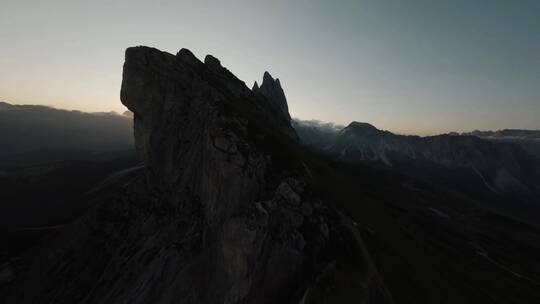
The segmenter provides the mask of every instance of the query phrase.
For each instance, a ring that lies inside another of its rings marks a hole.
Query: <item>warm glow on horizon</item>
[[[493,4],[461,0],[450,3],[414,2],[396,4],[385,1],[344,1],[338,5],[323,1],[311,1],[256,3],[249,1],[217,2],[210,5],[187,1],[163,1],[158,5],[141,1],[96,2],[60,1],[13,1],[3,4],[0,14],[0,69],[0,101],[18,104],[40,104],[66,109],[92,112],[125,111],[119,100],[123,55],[126,46],[148,45],[173,53],[183,47],[191,49],[200,59],[211,53],[250,87],[267,70],[280,79],[288,99],[291,115],[303,119],[319,119],[345,125],[352,121],[366,121],[380,128],[398,133],[427,135],[483,129],[503,129],[507,128],[540,129],[540,59],[539,20],[531,11],[538,3],[526,1],[511,8],[504,1]]]

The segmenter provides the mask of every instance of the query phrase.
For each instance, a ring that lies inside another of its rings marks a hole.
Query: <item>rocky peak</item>
[[[287,102],[285,95],[280,83],[279,79],[274,79],[267,70],[263,76],[262,86],[258,87],[256,82],[253,88],[254,92],[263,96],[270,102],[272,106],[276,108],[284,115],[290,120]]]
[[[168,130],[188,130],[201,136],[206,132],[210,132],[228,121],[253,121],[264,124],[266,128],[275,129],[296,139],[296,135],[291,125],[289,111],[276,113],[271,106],[275,96],[282,96],[282,108],[286,110],[287,106],[281,87],[271,86],[267,79],[261,94],[266,101],[262,102],[243,82],[222,66],[218,59],[210,55],[206,56],[204,64],[187,49],[181,49],[176,56],[149,47],[133,47],[126,50],[121,96],[122,103],[134,113],[136,145],[146,163],[168,181],[174,181],[178,176],[169,176],[170,169],[178,166],[178,154],[170,152],[183,147],[179,140],[186,132],[178,131],[171,132]],[[216,111],[217,108],[235,109],[232,111]],[[281,95],[270,94],[277,89],[281,90]],[[238,128],[246,128],[245,124]],[[180,117],[187,117],[183,121]]]
[[[192,66],[193,67],[199,67],[203,64],[202,63],[189,49],[182,48],[177,52],[176,57],[183,62]],[[129,48],[126,52],[129,50],[134,48]],[[145,47],[141,47],[141,51],[143,48]]]
[[[257,82],[258,81],[255,81],[253,86],[252,89],[253,92],[258,92],[259,88],[259,86]]]
[[[214,70],[218,70],[223,68],[221,64],[220,60],[209,54],[207,55],[206,56],[204,62],[210,69]]]
[[[340,132],[340,134],[344,135],[365,136],[370,136],[380,134],[385,132],[378,129],[374,126],[368,123],[362,122],[352,121],[347,127],[343,128]]]
[[[370,124],[365,122],[360,122],[354,121],[350,123],[346,128],[357,130],[373,130],[371,131],[379,130],[376,127]]]
[[[272,77],[268,71],[265,71],[263,75],[263,85],[264,83],[271,84],[272,84],[276,82],[276,80]]]

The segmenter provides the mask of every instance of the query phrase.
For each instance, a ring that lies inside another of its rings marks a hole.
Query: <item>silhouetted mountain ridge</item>
[[[462,133],[462,135],[471,135],[479,137],[505,138],[509,138],[532,139],[540,139],[540,130],[535,130],[513,129],[502,129],[504,130],[490,131],[486,131],[474,130],[476,131]]]
[[[503,129],[505,130],[491,131],[475,131],[467,133],[462,133],[462,135],[467,135],[476,136],[486,140],[503,143],[511,143],[516,144],[520,146],[528,152],[533,155],[540,159],[540,130],[531,130],[509,129]]]
[[[132,121],[127,117],[113,113],[87,113],[76,111],[61,110],[45,106],[27,105],[14,105],[3,102],[0,106],[0,142],[2,146],[0,157],[36,150],[55,149],[77,149],[97,152],[129,149],[133,147],[132,130]]]
[[[403,173],[457,185],[503,193],[540,193],[540,160],[528,153],[518,145],[512,143],[491,141],[476,136],[447,134],[426,137],[397,135],[390,132],[380,130],[368,123],[353,122],[338,132],[323,134],[319,133],[319,137],[325,137],[324,145],[310,145],[338,159],[351,162],[366,162],[382,165],[393,168]],[[314,136],[305,130],[310,127],[300,124],[294,125],[306,142],[313,142]],[[311,128],[312,132],[318,133],[316,129]]]
[[[33,245],[36,239],[48,231],[47,227],[56,227],[70,221],[89,207],[83,198],[84,194],[114,172],[134,166],[138,163],[133,144],[132,118],[121,116],[115,113],[85,113],[78,111],[70,111],[35,105],[16,105],[0,102],[0,143],[2,148],[0,154],[0,261],[7,254],[8,256]]]

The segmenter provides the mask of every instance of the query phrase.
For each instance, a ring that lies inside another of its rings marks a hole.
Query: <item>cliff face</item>
[[[119,186],[120,190],[107,193],[98,193],[89,198],[93,205],[86,215],[26,257],[29,271],[22,270],[19,277],[4,294],[17,303],[53,302],[64,303],[288,303],[366,302],[389,303],[391,299],[380,279],[351,220],[315,197],[310,187],[309,170],[300,160],[275,151],[298,146],[296,134],[291,126],[285,98],[279,82],[266,75],[263,86],[254,92],[221,65],[216,58],[208,55],[202,63],[188,50],[182,49],[176,56],[146,47],[134,47],[126,51],[121,94],[121,100],[134,114],[136,145],[146,167],[127,183]]]
[[[252,89],[252,91],[256,94],[262,95],[265,98],[276,108],[279,110],[280,114],[289,120],[291,119],[289,114],[288,107],[285,95],[280,83],[279,79],[275,79],[266,71],[263,76],[263,81],[260,87],[258,85],[256,81]]]
[[[150,182],[156,187],[166,189],[187,189],[199,195],[206,220],[213,223],[223,217],[237,212],[263,192],[265,167],[267,166],[266,156],[246,139],[255,135],[264,137],[264,133],[255,134],[249,120],[257,120],[264,132],[276,132],[280,136],[295,138],[296,134],[290,125],[290,118],[274,108],[273,96],[256,95],[214,58],[208,54],[203,64],[190,51],[183,49],[176,56],[147,48],[132,48],[127,50],[121,94],[122,102],[134,113],[136,144],[150,172]]]

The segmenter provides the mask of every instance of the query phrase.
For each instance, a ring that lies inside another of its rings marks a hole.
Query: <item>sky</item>
[[[368,122],[378,127],[399,133],[428,135],[456,131],[514,128],[540,129],[540,0],[508,0],[361,0],[217,1],[112,1],[58,1],[0,0],[0,101],[20,104],[40,104],[85,111],[125,111],[119,100],[124,49],[130,46],[149,45],[174,54],[181,48],[188,48],[202,60],[206,54],[212,54],[250,87],[255,80],[261,81],[264,70],[280,79],[288,100],[291,116],[303,119],[317,119],[345,125],[354,120]]]

